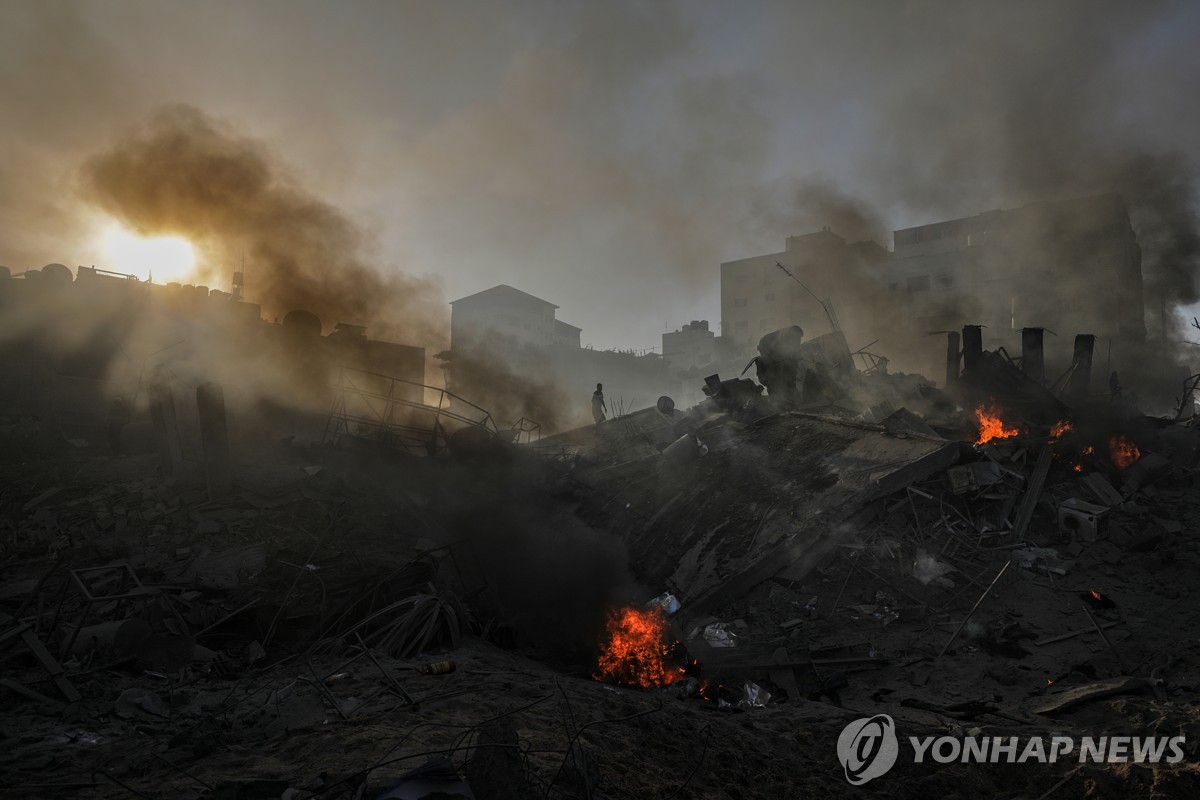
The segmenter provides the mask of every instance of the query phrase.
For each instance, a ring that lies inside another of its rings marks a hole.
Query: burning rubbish
[[[1109,450],[1112,461],[1120,470],[1128,469],[1142,456],[1138,447],[1126,436],[1118,434],[1113,436],[1109,440]]]
[[[979,406],[974,412],[978,427],[978,433],[975,444],[983,444],[994,441],[1016,437],[1021,435],[1021,430],[1014,425],[1005,422],[999,409],[994,402]]]
[[[1057,442],[1064,436],[1072,431],[1073,427],[1071,423],[1065,420],[1062,420],[1053,424],[1050,430],[1050,441]]]
[[[674,645],[667,642],[667,625],[661,607],[656,604],[646,609],[627,607],[610,612],[606,626],[606,638],[599,657],[597,678],[624,685],[645,688],[664,686],[682,677],[683,672],[680,668],[670,666],[669,659]]]

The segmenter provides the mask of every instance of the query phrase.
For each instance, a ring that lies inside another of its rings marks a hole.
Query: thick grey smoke
[[[778,250],[784,237],[829,226],[853,241],[858,223],[840,214],[837,196],[860,198],[866,234],[886,245],[888,230],[1048,199],[1118,190],[1125,196],[1144,246],[1148,305],[1195,301],[1194,165],[1177,153],[1200,135],[1200,113],[1190,101],[1200,87],[1193,44],[1200,20],[1195,4],[1088,2],[966,4],[911,0],[907,2],[714,4],[520,3],[491,8],[444,3],[362,6],[353,13],[321,3],[210,3],[170,13],[142,4],[0,3],[0,97],[9,115],[0,139],[9,154],[0,177],[0,214],[14,222],[0,245],[0,262],[19,268],[57,260],[75,263],[69,250],[85,248],[93,209],[73,193],[67,178],[115,132],[139,124],[163,104],[186,103],[264,142],[316,196],[379,235],[381,263],[444,276],[449,298],[505,282],[563,303],[563,316],[584,328],[583,341],[600,346],[654,346],[662,329],[714,312],[718,262]],[[813,203],[811,185],[833,203]]]
[[[398,271],[385,272],[369,262],[371,250],[367,235],[342,212],[299,185],[263,144],[239,136],[195,108],[176,107],[158,113],[148,125],[122,138],[115,146],[89,159],[82,168],[82,194],[87,201],[141,235],[182,235],[202,250],[203,260],[214,271],[218,264],[231,271],[247,264],[247,297],[261,304],[268,316],[280,317],[294,309],[311,310],[324,320],[327,332],[335,322],[365,324],[382,336],[436,345],[445,327],[445,307],[434,283],[413,279]]]

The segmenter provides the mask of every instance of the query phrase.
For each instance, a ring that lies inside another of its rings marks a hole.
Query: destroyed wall
[[[49,267],[0,280],[0,308],[3,312],[1,363],[6,380],[0,386],[0,415],[10,418],[37,416],[47,433],[104,448],[119,447],[120,437],[108,429],[136,422],[146,410],[147,390],[152,383],[165,381],[181,402],[188,402],[198,384],[212,380],[224,384],[227,402],[234,408],[266,414],[258,419],[281,436],[299,431],[285,429],[300,422],[289,413],[323,414],[329,410],[340,367],[387,374],[420,384],[425,368],[423,348],[370,340],[365,335],[321,337],[317,329],[298,324],[271,325],[261,319],[258,306],[203,287],[153,284],[81,267],[77,278]],[[397,389],[398,396],[417,402],[424,401],[421,386],[404,384]],[[305,424],[306,436],[319,435],[312,424]]]
[[[965,324],[983,324],[993,345],[1019,352],[1019,329],[1040,326],[1067,337],[1080,333],[1096,334],[1102,352],[1114,343],[1120,348],[1139,347],[1145,340],[1140,247],[1122,198],[1111,194],[1064,201],[1035,203],[1018,209],[988,212],[971,217],[895,231],[895,253],[889,268],[889,285],[908,308],[913,326],[928,331],[956,330]]]
[[[720,267],[721,335],[735,343],[749,356],[753,354],[758,340],[766,333],[791,325],[800,325],[809,336],[832,331],[831,322],[821,304],[828,300],[836,313],[849,313],[869,288],[856,279],[859,273],[876,271],[887,257],[887,252],[877,245],[869,251],[850,245],[833,230],[826,229],[809,235],[788,237],[785,251],[722,263]],[[778,268],[777,262],[791,271],[795,280]]]

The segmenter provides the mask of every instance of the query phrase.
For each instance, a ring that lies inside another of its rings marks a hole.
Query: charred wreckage
[[[141,401],[97,423],[114,445],[109,454],[57,432],[60,447],[35,449],[55,421],[14,418],[7,427],[0,602],[5,792],[24,797],[783,797],[889,789],[846,785],[831,744],[847,721],[885,711],[909,730],[955,736],[1081,730],[1183,735],[1192,762],[1200,731],[1191,698],[1200,679],[1200,646],[1187,633],[1195,618],[1200,440],[1193,394],[1200,375],[1183,382],[1167,416],[1145,416],[1114,372],[1098,393],[1091,335],[1076,336],[1068,371],[1048,380],[1041,328],[1023,330],[1021,355],[986,349],[979,325],[947,333],[945,386],[889,370],[886,358],[850,350],[840,330],[810,339],[795,325],[762,337],[750,377],[704,379],[704,402],[682,410],[669,398],[581,430],[543,435],[529,419],[501,430],[481,406],[363,368],[340,368],[329,392],[286,424],[317,432],[308,443],[279,437],[277,413],[239,404],[235,378],[189,385],[160,371],[144,378]],[[974,773],[965,765],[897,765],[915,796],[941,792],[950,778],[979,791],[1039,796],[1056,785],[1064,795],[1194,784],[1184,764],[1130,772],[1091,762],[1070,770]],[[121,449],[143,414],[147,447]]]

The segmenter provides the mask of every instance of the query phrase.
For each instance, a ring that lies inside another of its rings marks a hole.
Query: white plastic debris
[[[708,645],[715,648],[720,647],[724,648],[736,646],[737,635],[729,630],[729,623],[713,623],[705,626],[703,636]]]
[[[935,557],[920,550],[912,568],[912,575],[925,586],[952,571],[953,567],[938,561]]]
[[[1058,552],[1051,548],[1027,547],[1013,550],[1011,558],[1023,568],[1039,574],[1060,576],[1065,576],[1073,565],[1070,561],[1060,558]]]
[[[656,604],[662,608],[663,612],[667,615],[673,614],[679,610],[681,605],[677,598],[669,592],[664,592],[646,604],[649,606]]]
[[[771,694],[763,689],[753,682],[748,681],[743,685],[742,698],[739,700],[738,707],[743,709],[758,708],[764,708],[771,698]]]

